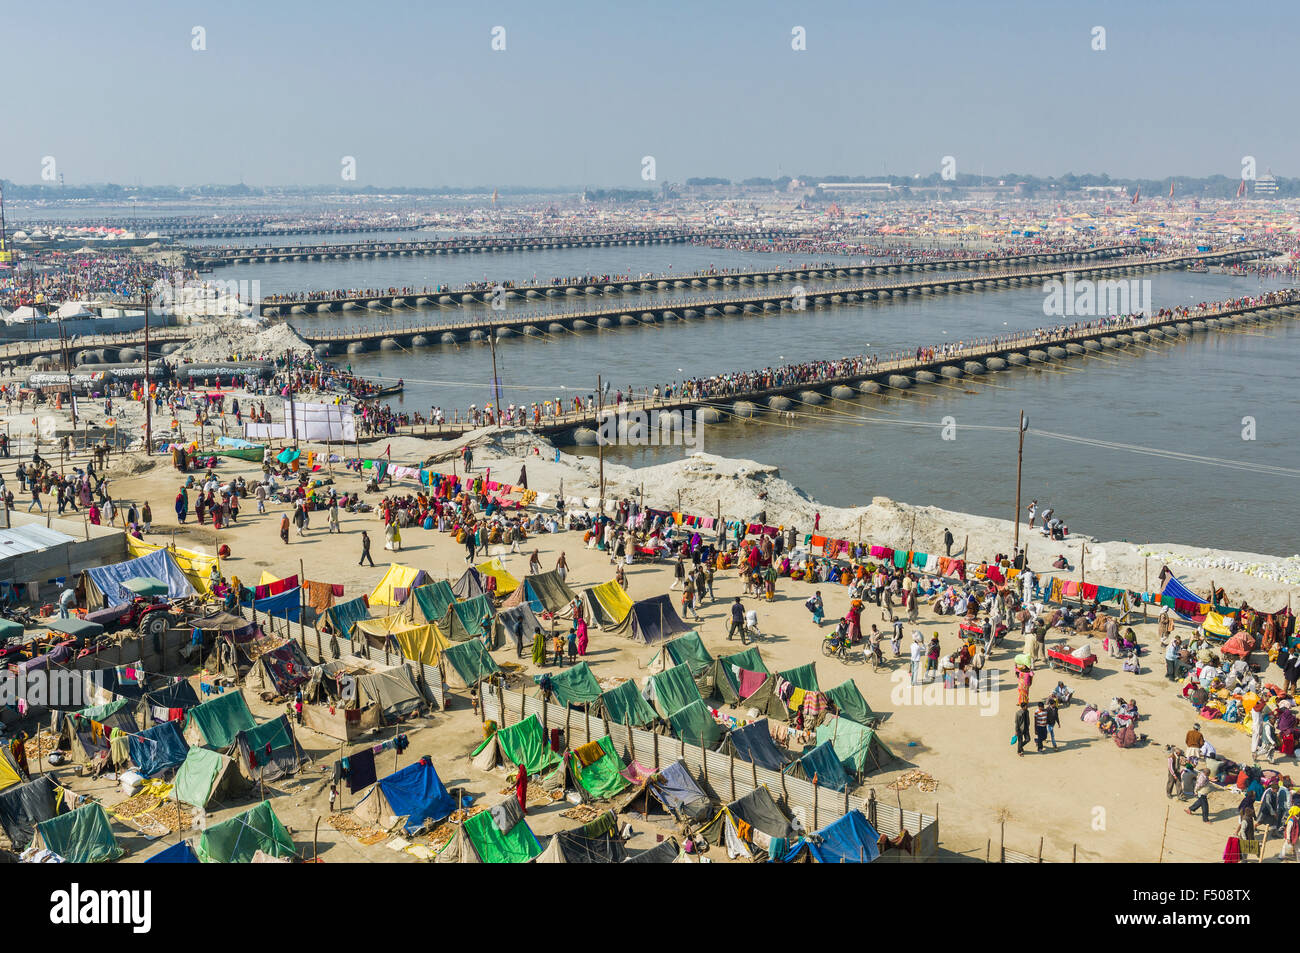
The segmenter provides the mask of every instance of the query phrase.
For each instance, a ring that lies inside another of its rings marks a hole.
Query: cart
[[[1089,676],[1097,660],[1095,654],[1087,657],[1078,657],[1068,654],[1065,650],[1048,648],[1047,652],[1049,669],[1064,669],[1079,675]]]

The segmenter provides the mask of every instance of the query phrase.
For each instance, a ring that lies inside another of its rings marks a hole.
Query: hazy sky
[[[1029,2],[791,2],[668,0],[539,3],[478,0],[453,6],[435,2],[244,0],[103,3],[7,1],[0,8],[0,49],[8,80],[1,107],[0,179],[39,182],[43,157],[52,156],[67,183],[190,184],[213,182],[274,185],[340,183],[343,156],[356,159],[356,185],[548,185],[643,186],[641,157],[654,156],[658,182],[710,175],[931,173],[951,154],[960,173],[1105,171],[1118,176],[1239,175],[1245,154],[1279,174],[1293,174],[1300,131],[1291,112],[1299,5],[1293,3]],[[806,30],[806,51],[792,50],[794,27]],[[495,26],[505,27],[505,51],[491,49]],[[1105,51],[1092,50],[1095,26],[1105,27]],[[194,51],[194,27],[203,27],[206,50]]]

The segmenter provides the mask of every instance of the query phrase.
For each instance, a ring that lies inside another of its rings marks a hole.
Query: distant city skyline
[[[625,9],[583,0],[545,9],[512,0],[455,10],[404,1],[364,8],[338,1],[210,4],[143,0],[124,10],[76,0],[67,4],[10,6],[0,14],[0,43],[12,80],[0,153],[0,178],[21,184],[188,186],[245,183],[254,187],[540,187],[653,188],[692,177],[775,178],[784,175],[932,175],[948,163],[959,174],[1056,176],[1104,172],[1116,178],[1239,177],[1245,160],[1285,177],[1300,134],[1282,110],[1300,7],[1258,3],[1245,18],[1210,2],[1132,6],[1112,0],[1066,7],[997,0],[978,5],[930,1],[871,9],[842,0],[807,6],[767,1],[713,6],[670,0]]]

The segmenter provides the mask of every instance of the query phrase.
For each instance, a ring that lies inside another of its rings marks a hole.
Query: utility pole
[[[1021,479],[1023,455],[1024,434],[1027,428],[1027,421],[1023,411],[1021,409],[1018,438],[1019,443],[1018,452],[1017,477],[1015,511],[1013,519],[1015,528],[1014,533],[1013,551],[1018,548],[1018,543],[1021,495]]]
[[[144,388],[146,455],[152,455],[152,430],[151,426],[152,398],[150,391],[149,321],[151,302],[150,292],[146,290],[144,294]]]
[[[494,409],[494,415],[497,429],[500,429],[502,412],[499,382],[497,371],[496,352],[495,348],[496,332],[495,327],[489,327],[489,340],[491,353],[494,393],[495,404]]]

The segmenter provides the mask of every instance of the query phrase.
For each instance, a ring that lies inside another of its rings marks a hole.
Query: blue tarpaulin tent
[[[356,806],[354,814],[381,827],[391,826],[395,818],[406,816],[405,829],[410,834],[442,821],[458,808],[457,798],[451,795],[441,781],[431,761],[424,759],[379,780]],[[473,799],[463,794],[460,804],[467,807]]]
[[[369,610],[365,597],[356,597],[343,603],[337,603],[326,610],[325,619],[335,634],[345,638],[351,638],[353,624],[369,617]]]
[[[135,595],[122,587],[122,582],[135,577],[153,577],[165,583],[168,588],[168,597],[172,599],[182,599],[195,594],[195,590],[170,553],[164,548],[114,565],[85,569],[86,591],[86,605],[92,608],[111,607],[130,602]]]
[[[131,761],[142,775],[151,777],[169,768],[176,767],[185,761],[189,745],[184,741],[179,721],[167,721],[147,729],[141,733],[129,735],[129,748]]]
[[[834,822],[795,843],[782,860],[787,863],[801,860],[822,863],[864,863],[873,861],[879,857],[878,834],[864,814],[856,808]]]
[[[246,606],[251,606],[255,612],[265,614],[295,622],[299,621],[300,604],[301,600],[300,589],[296,587],[263,599],[245,600],[242,604]]]
[[[779,748],[771,737],[768,720],[764,717],[750,724],[733,729],[728,735],[722,750],[726,753],[734,754],[736,758],[773,771],[781,771],[789,760],[789,756]]]
[[[166,863],[199,864],[198,859],[191,844],[186,840],[172,846],[149,858],[145,863]]]
[[[832,789],[839,792],[846,790],[850,785],[852,780],[830,741],[826,741],[804,754],[788,769],[790,774]]]

